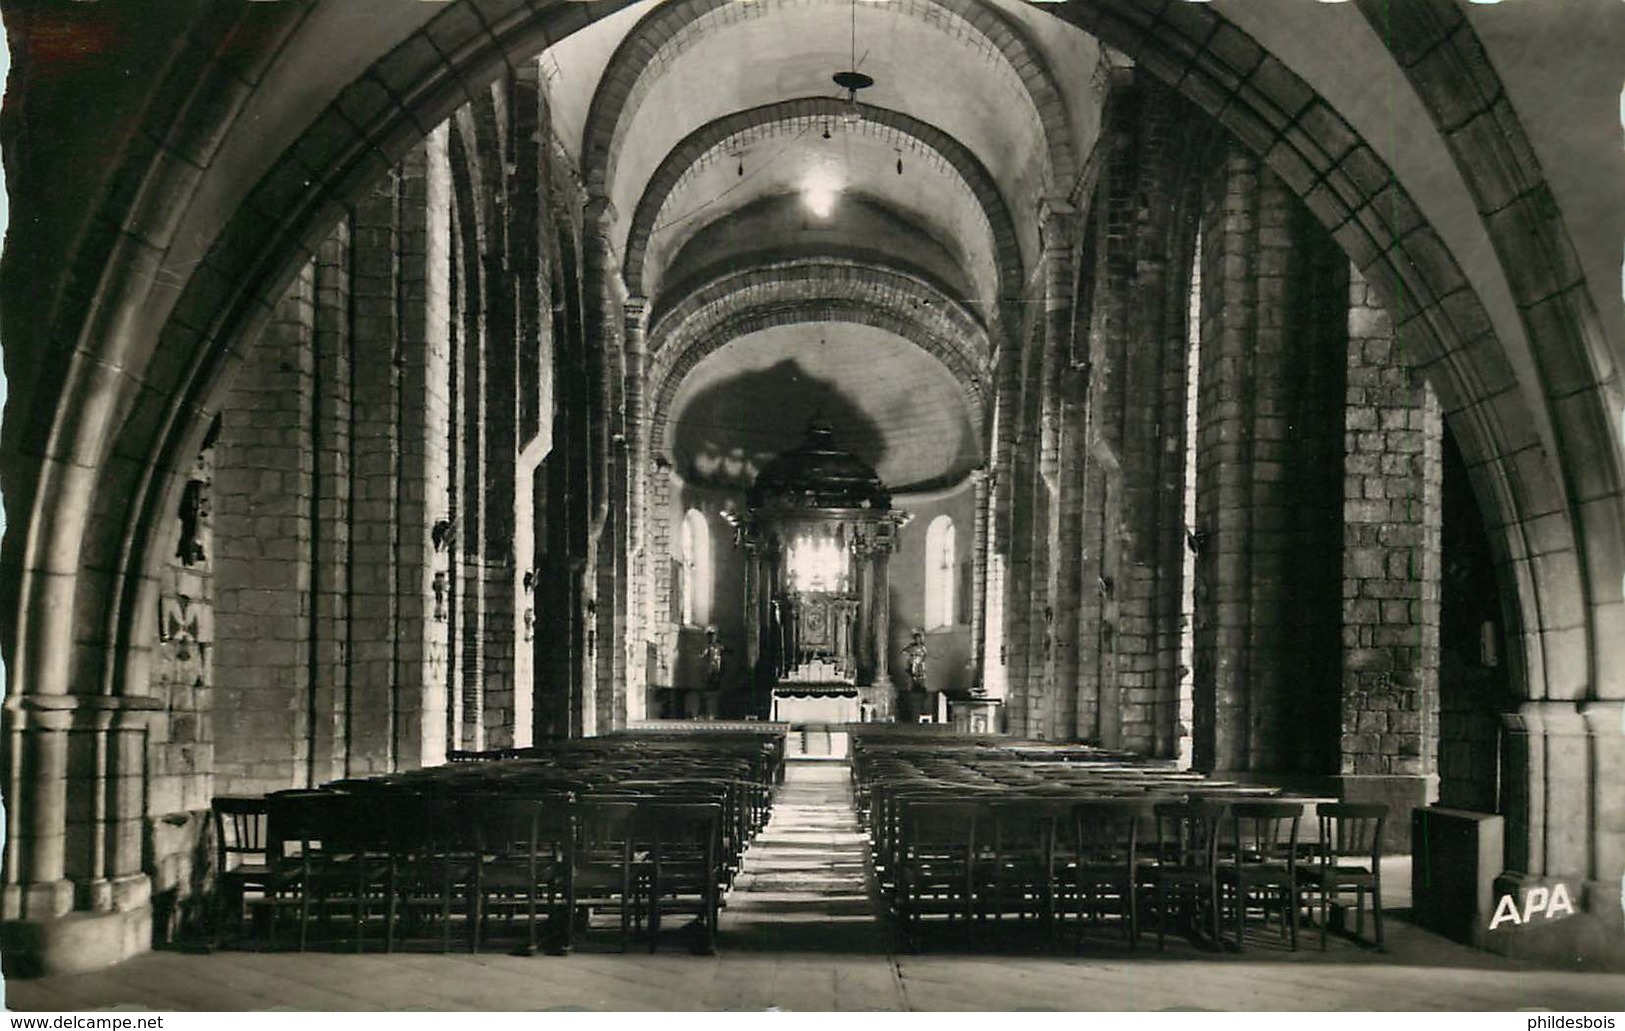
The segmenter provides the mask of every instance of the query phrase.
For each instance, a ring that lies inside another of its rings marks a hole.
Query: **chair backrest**
[[[297,858],[308,864],[337,849],[347,836],[346,822],[353,807],[351,797],[331,792],[294,790],[273,793],[267,797],[267,859],[273,862],[286,858]]]
[[[1237,802],[1230,805],[1232,846],[1234,861],[1239,864],[1286,863],[1290,866],[1296,863],[1299,826],[1303,813],[1303,804],[1291,802]]]
[[[979,828],[987,821],[987,810],[982,803],[931,799],[901,799],[898,836],[900,846],[906,849],[930,849],[949,848],[974,850],[977,844]]]
[[[630,862],[632,844],[640,799],[625,797],[578,796],[574,809],[577,840],[576,854],[581,860]]]
[[[528,798],[503,795],[486,795],[468,799],[461,808],[473,831],[482,863],[505,862],[528,862],[535,864],[562,859],[571,846],[573,838],[570,806],[565,802],[540,798]]]
[[[1369,856],[1374,871],[1382,858],[1383,829],[1389,807],[1383,803],[1357,803],[1340,802],[1317,804],[1316,811],[1319,827],[1319,855],[1323,864],[1335,864],[1338,857]]]
[[[458,854],[469,855],[478,850],[478,840],[466,811],[468,804],[463,798],[453,794],[434,792],[420,794],[401,792],[387,799],[390,852],[400,863]]]
[[[212,799],[212,809],[217,871],[225,871],[234,857],[240,862],[264,862],[267,849],[267,827],[268,801],[263,797],[243,797],[219,796]]]
[[[703,857],[712,868],[720,862],[722,839],[723,805],[715,802],[684,802],[650,801],[639,805],[636,819],[637,847],[648,850],[650,860],[658,866],[661,862],[680,858],[686,861],[692,861]]]
[[[1000,858],[1013,858],[1019,855],[1034,857],[1042,855],[1046,860],[1053,855],[1057,823],[1061,816],[1070,811],[1070,804],[1064,801],[1032,798],[1011,798],[989,802],[986,808],[992,824],[991,846]]]
[[[1188,802],[1160,803],[1154,806],[1157,828],[1157,858],[1159,865],[1191,870],[1213,870],[1216,864],[1218,847],[1226,806],[1220,803],[1196,801]]]
[[[1093,866],[1123,865],[1127,869],[1132,869],[1138,849],[1138,834],[1142,807],[1134,802],[1090,800],[1077,803],[1073,808],[1073,844],[1076,860],[1079,864]]]

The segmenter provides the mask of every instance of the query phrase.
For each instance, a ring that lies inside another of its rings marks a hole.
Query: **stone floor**
[[[718,956],[694,956],[668,941],[655,953],[614,951],[613,935],[595,935],[572,956],[217,952],[207,956],[155,951],[102,973],[8,983],[6,1005],[13,1010],[84,1010],[117,1006],[169,1010],[297,1009],[302,1010],[448,1009],[659,1010],[890,1010],[1393,1009],[1504,1010],[1530,1007],[1573,1010],[1617,1009],[1625,1003],[1625,975],[1539,970],[1458,946],[1395,918],[1389,922],[1389,951],[1380,955],[1338,937],[1326,953],[1310,946],[1293,953],[1262,936],[1242,954],[1214,955],[1171,940],[1167,953],[1103,943],[1082,956],[1016,948],[993,956],[946,944],[919,955],[892,952],[889,929],[875,917],[865,842],[853,816],[845,763],[796,763],[777,798],[773,819],[753,846],[722,917]],[[1395,892],[1389,907],[1400,909],[1409,901]]]

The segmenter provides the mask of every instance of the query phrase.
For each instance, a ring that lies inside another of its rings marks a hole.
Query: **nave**
[[[1201,950],[1174,936],[1160,955],[1151,942],[1134,951],[1095,947],[1084,954],[1009,943],[999,951],[968,949],[945,938],[918,954],[895,949],[879,903],[866,838],[858,829],[847,761],[791,759],[775,795],[772,818],[750,847],[721,916],[716,956],[697,956],[670,946],[649,954],[636,945],[625,955],[609,944],[581,945],[569,956],[482,954],[219,951],[207,956],[160,949],[101,972],[8,982],[5,1005],[14,1010],[130,1008],[168,1010],[400,1010],[872,1011],[1252,1009],[1426,1009],[1609,1008],[1625,993],[1625,976],[1544,969],[1466,948],[1406,923],[1408,859],[1392,860],[1387,954],[1380,955],[1334,935],[1327,950],[1250,949],[1242,955]]]

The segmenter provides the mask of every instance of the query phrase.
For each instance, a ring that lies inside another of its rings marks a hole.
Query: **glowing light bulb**
[[[838,176],[828,168],[819,167],[811,170],[803,180],[802,185],[803,202],[811,213],[818,218],[828,218],[832,213],[838,196],[842,188],[842,183]]]

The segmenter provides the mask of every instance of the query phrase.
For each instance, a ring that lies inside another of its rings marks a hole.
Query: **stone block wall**
[[[222,408],[214,493],[217,501],[216,624],[219,644],[215,662],[216,791],[221,794],[250,794],[309,785],[312,771],[311,615],[312,379],[314,372],[314,268],[307,265],[298,275],[245,364]]]
[[[1208,181],[1202,228],[1201,365],[1198,384],[1194,690],[1196,701],[1195,763],[1206,769],[1325,772],[1336,745],[1326,713],[1337,711],[1337,581],[1325,571],[1336,566],[1342,497],[1338,474],[1347,302],[1334,247],[1279,180],[1250,156],[1233,149]]]
[[[1437,399],[1425,383],[1415,380],[1395,357],[1396,340],[1391,320],[1367,284],[1354,275],[1350,287],[1347,432],[1345,438],[1341,770],[1344,775],[1421,777],[1435,773],[1438,697],[1443,425]]]

